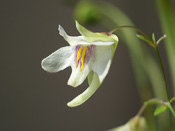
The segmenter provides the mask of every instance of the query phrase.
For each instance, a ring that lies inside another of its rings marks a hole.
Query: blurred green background
[[[41,60],[59,48],[68,45],[58,33],[58,24],[62,25],[69,35],[79,35],[75,27],[75,18],[74,11],[77,1],[75,0],[49,0],[32,0],[28,1],[24,0],[9,1],[1,0],[0,3],[1,28],[0,33],[1,38],[0,41],[1,45],[0,52],[1,63],[0,76],[0,130],[5,131],[39,131],[37,130],[47,131],[103,131],[126,123],[131,117],[135,116],[142,104],[142,103],[133,71],[129,52],[124,40],[120,40],[111,68],[104,82],[98,90],[89,100],[79,107],[73,108],[68,108],[66,103],[82,92],[88,87],[87,82],[75,89],[67,85],[67,81],[71,72],[70,68],[55,74],[50,74],[45,72],[40,65]],[[121,9],[133,22],[137,27],[141,29],[150,36],[154,32],[158,38],[162,36],[159,18],[155,7],[155,1],[125,0],[105,0]],[[97,24],[86,24],[80,21],[78,21],[88,29],[95,32],[108,32],[112,26],[109,21],[101,21]],[[164,46],[163,42],[159,47],[165,68],[166,76],[170,76]],[[154,58],[155,54],[151,48],[142,42],[144,46],[152,56]],[[169,77],[167,77],[168,83],[171,86]],[[144,96],[144,98],[150,98],[152,94],[149,96]],[[109,25],[109,29],[105,26],[103,25]],[[132,41],[129,42],[132,46]]]

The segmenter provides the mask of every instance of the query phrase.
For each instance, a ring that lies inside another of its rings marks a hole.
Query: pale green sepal
[[[116,35],[115,37],[111,35],[107,35],[106,33],[94,33],[88,30],[82,26],[76,21],[76,27],[80,34],[89,42],[96,41],[101,41],[105,42],[109,41],[107,42],[114,41],[112,42],[117,41],[118,41],[118,37]]]
[[[66,104],[70,107],[74,107],[78,106],[82,104],[92,96],[99,87],[100,85],[99,79],[97,74],[94,72],[93,74],[93,78],[91,83],[89,87],[81,94],[79,95],[71,101],[68,103]]]
[[[161,113],[165,112],[168,108],[166,105],[162,105],[158,107],[157,107],[154,112],[154,116],[156,116]]]

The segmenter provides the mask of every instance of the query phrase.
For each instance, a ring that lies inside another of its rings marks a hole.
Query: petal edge
[[[100,84],[98,77],[98,76],[94,71],[93,78],[93,79],[90,86],[82,93],[75,98],[71,101],[66,104],[70,107],[74,107],[78,106],[82,104],[86,101],[95,93],[98,88],[99,88]]]
[[[69,66],[70,66],[72,60],[74,55],[74,53],[72,49],[72,47],[68,46],[64,47],[63,47],[54,52],[50,55],[42,60],[41,65],[42,67],[45,71],[53,73],[53,72],[57,72],[61,70],[63,70]]]

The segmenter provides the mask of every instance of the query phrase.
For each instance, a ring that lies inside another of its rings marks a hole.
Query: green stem
[[[136,116],[140,117],[143,113],[147,106],[147,104],[143,104]]]
[[[144,103],[140,109],[136,116],[139,116],[140,117],[143,113],[146,108],[151,105],[160,104],[162,104],[164,101],[160,99],[156,98],[153,98],[145,102]],[[171,106],[171,105],[170,104],[170,106]]]
[[[175,112],[170,103],[168,101],[167,105],[169,109],[172,113],[175,118]]]
[[[173,7],[173,0],[154,0],[156,1],[157,9],[159,15],[161,27],[162,27],[163,34],[166,34],[168,36],[165,40],[165,47],[167,55],[170,68],[170,72],[172,83],[172,85],[174,89],[174,96],[175,94],[175,62],[174,58],[175,54],[175,23],[175,11]]]
[[[145,38],[146,38],[151,41],[152,41],[144,32],[136,27],[128,25],[124,26],[120,26],[109,32],[110,33],[112,33],[120,29],[125,28],[131,28],[136,30],[145,36]]]
[[[142,101],[144,101],[150,98],[152,94],[152,91],[154,92],[155,97],[164,99],[165,98],[165,94],[163,86],[164,84],[163,76],[162,75],[159,66],[152,56],[148,53],[147,49],[142,47],[141,43],[138,38],[136,38],[134,34],[136,34],[136,30],[132,30],[128,29],[129,30],[121,30],[118,34],[121,40],[122,38],[127,47],[129,52],[128,52],[131,59],[132,64],[133,68],[138,91]],[[123,12],[120,9],[113,5],[108,3],[109,2],[101,2],[100,4],[96,4],[96,6],[100,8],[101,15],[103,19],[100,22],[106,27],[110,29],[113,29],[118,26],[129,25],[134,25],[130,18]],[[150,128],[150,131],[154,131],[158,128],[156,128],[155,119],[153,119],[152,114],[153,110],[154,109],[150,108],[149,109],[145,111],[145,115],[148,121],[148,124]],[[170,120],[167,114],[159,115],[157,120],[159,125],[159,128],[164,129],[169,126]],[[150,83],[153,90],[152,90],[150,90],[150,85],[147,84]],[[162,88],[157,88],[157,87],[161,87]]]
[[[161,69],[164,81],[165,89],[166,98],[167,102],[169,102],[168,91],[167,87],[167,83],[164,70],[162,62],[158,48],[158,44],[156,43],[151,39],[141,30],[136,27],[132,26],[131,26],[125,25],[127,26],[121,26],[116,28],[109,32],[110,33],[112,33],[120,29],[125,28],[131,28],[136,30],[141,33],[141,34],[145,36],[145,38],[149,40],[152,44],[154,49],[155,49],[159,62]],[[158,40],[158,42],[160,41],[162,40]]]
[[[167,87],[167,83],[165,73],[162,62],[158,48],[157,44],[154,49],[155,49],[159,62],[162,72],[162,73],[164,80],[165,91],[166,97],[167,102],[169,102],[168,91]]]

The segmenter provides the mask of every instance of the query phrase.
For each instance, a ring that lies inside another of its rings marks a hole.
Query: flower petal
[[[104,46],[109,46],[115,43],[113,42],[107,42],[99,41],[96,41],[88,43],[91,45]],[[82,45],[87,45],[83,43],[82,43]]]
[[[92,62],[91,67],[93,71],[97,73],[99,77],[100,82],[101,84],[107,74],[109,70],[111,64],[112,54],[111,48],[110,46],[108,47],[100,46],[96,46],[95,59],[95,60],[96,61]]]
[[[89,42],[82,36],[71,36],[67,35],[67,34],[61,26],[59,24],[59,29],[58,27],[59,33],[62,37],[63,35],[63,37],[71,46],[84,45],[99,45],[106,46],[114,44],[114,41],[113,40],[107,41],[101,41],[100,38],[97,42],[97,40],[92,42],[93,41]],[[105,36],[101,37],[104,38],[104,37]],[[93,31],[92,33],[94,34]]]
[[[74,107],[78,106],[82,104],[87,100],[93,95],[100,85],[99,78],[98,80],[98,76],[94,71],[93,76],[93,78],[91,83],[89,87],[81,94],[79,95],[67,104],[69,107]]]
[[[89,66],[87,65],[84,66],[82,70],[80,70],[80,63],[77,68],[75,64],[74,64],[70,67],[72,67],[72,72],[70,77],[68,81],[68,85],[70,85],[74,87],[76,87],[83,83],[83,82],[86,78],[88,75],[90,71]]]
[[[88,42],[97,41],[109,42],[113,42],[119,39],[118,38],[115,34],[115,40],[114,38],[114,34],[111,38],[111,36],[104,33],[94,33],[88,30],[81,25],[76,21],[76,27],[79,32]]]
[[[72,61],[73,61],[74,53],[73,48],[70,46],[65,46],[67,47],[63,47],[59,49],[44,59],[42,60],[41,65],[44,70],[50,72],[59,72],[57,71],[63,70],[69,66],[70,66]]]
[[[59,25],[59,29],[58,27],[59,33],[62,37],[63,35],[63,37],[71,46],[75,46],[81,43],[87,43],[87,42],[83,36],[71,36],[67,35],[67,34],[63,28]]]

